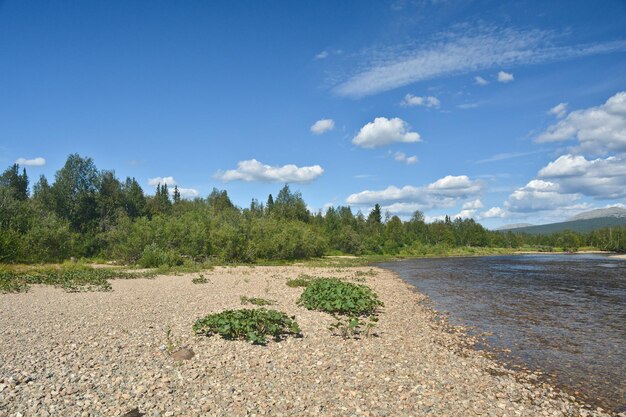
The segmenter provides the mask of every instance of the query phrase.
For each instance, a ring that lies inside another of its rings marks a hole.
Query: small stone
[[[176,361],[181,361],[188,360],[192,359],[195,355],[195,354],[192,349],[185,348],[181,348],[172,354],[172,358]]]

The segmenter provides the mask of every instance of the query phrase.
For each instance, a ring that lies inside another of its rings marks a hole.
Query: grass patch
[[[31,267],[18,266],[12,267],[0,266],[0,293],[27,292],[31,284],[37,284],[50,285],[61,288],[68,292],[97,291],[111,291],[111,286],[108,280],[115,278],[129,279],[154,276],[151,272],[130,272],[115,268],[96,268],[80,263],[65,263],[60,265]]]
[[[307,287],[311,281],[315,279],[313,276],[305,274],[300,274],[297,278],[289,280],[286,283],[287,286],[292,288]]]
[[[264,306],[273,305],[277,303],[277,301],[260,298],[241,296],[240,298],[241,304],[250,304],[258,306]]]
[[[288,336],[301,336],[301,331],[294,317],[290,317],[281,311],[261,309],[254,309],[228,310],[219,313],[211,314],[197,320],[193,326],[193,330],[196,334],[210,336],[217,334],[228,340],[245,340],[255,344],[265,345],[269,336],[277,342]]]

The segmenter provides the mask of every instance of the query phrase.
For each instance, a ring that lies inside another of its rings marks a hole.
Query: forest
[[[270,194],[264,202],[253,199],[248,207],[236,207],[225,190],[214,189],[206,198],[182,199],[177,187],[171,189],[165,184],[159,184],[154,195],[146,194],[135,178],[118,179],[112,170],[98,170],[92,158],[71,154],[52,182],[42,175],[32,187],[26,170],[15,163],[0,175],[0,263],[32,263],[57,262],[73,258],[107,260],[150,267],[165,265],[173,266],[189,262],[257,262],[263,260],[288,260],[312,258],[330,254],[420,256],[431,254],[445,255],[454,248],[531,248],[549,251],[554,249],[569,250],[585,247],[626,252],[626,227],[607,228],[584,234],[568,231],[546,235],[530,235],[517,233],[490,231],[472,219],[448,218],[430,223],[425,223],[423,213],[417,211],[407,221],[383,212],[378,204],[369,213],[353,212],[350,207],[340,206],[313,213],[309,211],[300,193],[286,185],[274,196]]]

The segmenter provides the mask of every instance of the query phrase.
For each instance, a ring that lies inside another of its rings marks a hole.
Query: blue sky
[[[247,206],[252,198],[264,200],[286,182],[301,192],[312,209],[347,204],[367,212],[375,202],[403,218],[419,208],[430,220],[446,214],[473,217],[490,227],[519,222],[539,223],[559,220],[588,209],[626,203],[626,3],[622,1],[521,2],[464,0],[291,2],[217,2],[70,2],[0,1],[0,161],[5,167],[17,161],[25,165],[33,182],[42,173],[51,179],[71,152],[93,157],[99,169],[113,169],[119,177],[134,176],[150,194],[159,180],[177,184],[187,196],[206,196],[213,187],[226,188],[237,205]]]

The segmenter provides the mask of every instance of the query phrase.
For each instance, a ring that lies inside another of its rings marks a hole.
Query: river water
[[[422,259],[400,261],[378,265],[396,272],[406,281],[431,298],[434,308],[441,312],[449,313],[450,323],[471,326],[472,332],[491,334],[486,337],[487,349],[493,350],[503,362],[545,372],[555,384],[597,405],[617,411],[626,411],[626,261],[599,255],[516,255],[485,257]]]

